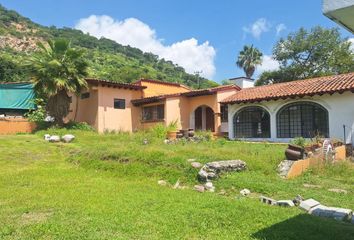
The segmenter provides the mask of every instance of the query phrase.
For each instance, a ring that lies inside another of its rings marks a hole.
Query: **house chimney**
[[[229,81],[233,84],[238,86],[243,89],[244,88],[249,88],[254,87],[254,79],[249,78],[245,77],[238,77],[234,78],[230,78]]]

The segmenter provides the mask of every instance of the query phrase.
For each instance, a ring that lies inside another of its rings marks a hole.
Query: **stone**
[[[51,136],[49,134],[45,134],[44,136],[44,140],[49,141]]]
[[[241,195],[243,196],[247,196],[252,192],[248,189],[242,189],[240,192]]]
[[[293,203],[296,205],[294,206],[299,206],[302,201],[304,200],[301,195],[297,195],[293,200]]]
[[[60,142],[60,137],[56,135],[52,135],[51,137],[50,135],[49,142]]]
[[[314,216],[324,217],[328,218],[332,218],[339,221],[350,221],[353,213],[351,209],[338,208],[334,207],[329,207],[322,205],[317,205],[317,206],[312,208],[308,213]]]
[[[198,180],[202,182],[204,182],[218,178],[220,173],[225,172],[229,172],[236,171],[236,172],[245,170],[246,168],[246,163],[240,160],[231,160],[227,161],[218,161],[207,163],[201,169],[198,174]]]
[[[170,142],[170,140],[166,139],[164,141],[165,144],[169,144]]]
[[[164,180],[160,180],[159,179],[158,184],[162,186],[166,186],[167,184],[168,183]]]
[[[238,160],[228,160],[226,161],[216,161],[207,163],[205,166],[207,169],[215,171],[216,173],[223,172],[241,171],[246,170],[246,164],[244,161]]]
[[[283,160],[278,166],[278,174],[282,177],[287,177],[289,171],[294,163],[294,161],[290,160]]]
[[[194,186],[194,190],[195,190],[199,192],[204,192],[205,191],[205,187],[201,185],[196,185]]]
[[[260,201],[263,203],[271,205],[275,205],[276,204],[276,200],[273,199],[268,197],[262,196],[260,196]]]
[[[173,189],[175,189],[179,188],[180,184],[179,178],[173,187]]]
[[[202,164],[198,162],[191,162],[191,166],[194,168],[199,169],[202,167]]]
[[[295,205],[293,201],[291,200],[278,200],[277,202],[276,200],[276,205],[283,207],[294,207]]]
[[[187,159],[187,162],[195,162],[197,160],[195,159]]]
[[[72,142],[75,138],[75,136],[71,134],[67,134],[63,136],[62,137],[63,142],[68,143]]]
[[[320,185],[308,184],[303,184],[304,187],[309,188],[321,188],[321,186]]]
[[[144,139],[143,141],[143,145],[147,145],[149,143],[147,139]]]
[[[212,182],[208,182],[204,184],[204,188],[208,191],[211,192],[215,192],[215,187],[214,187]]]
[[[328,189],[328,191],[337,193],[346,194],[348,193],[347,190],[334,188],[332,189]]]
[[[308,212],[309,210],[310,212],[311,208],[313,208],[321,204],[317,201],[313,199],[308,199],[303,201],[302,201],[299,206],[302,209]]]

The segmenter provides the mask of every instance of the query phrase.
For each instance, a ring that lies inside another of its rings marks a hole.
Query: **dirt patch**
[[[20,220],[23,225],[27,225],[34,224],[42,223],[44,222],[53,215],[53,212],[51,211],[39,211],[37,212],[29,212],[25,213],[22,215]]]

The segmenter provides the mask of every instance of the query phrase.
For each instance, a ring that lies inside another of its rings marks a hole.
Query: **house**
[[[352,0],[323,0],[323,12],[325,16],[326,16],[340,25],[344,27],[349,31],[353,33],[354,33],[354,1]]]
[[[87,79],[89,86],[79,97],[72,96],[72,102],[68,119],[88,123],[94,127],[100,132],[109,131],[126,131],[131,132],[136,130],[149,128],[159,123],[167,126],[171,123],[176,123],[179,129],[209,130],[219,134],[227,133],[228,129],[227,119],[227,108],[219,103],[224,99],[242,89],[234,85],[221,86],[213,88],[197,90],[193,90],[181,84],[148,79],[142,79],[132,84],[120,83],[97,79]]]
[[[229,129],[228,133],[230,139],[266,140],[284,142],[296,137],[311,138],[318,134],[325,137],[344,139],[346,143],[353,143],[354,115],[354,73],[337,75],[275,84],[243,89],[237,92],[231,96],[221,101],[222,104],[228,104],[228,109]]]

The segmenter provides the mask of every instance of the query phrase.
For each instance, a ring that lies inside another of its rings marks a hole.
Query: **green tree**
[[[243,49],[244,50],[241,50],[237,59],[236,64],[238,67],[243,69],[246,75],[246,77],[251,78],[254,73],[257,66],[261,64],[263,55],[260,51],[260,50],[256,48],[252,45],[251,46],[245,45]]]
[[[61,127],[64,123],[63,119],[69,114],[70,99],[67,93],[72,93],[77,95],[85,88],[87,88],[87,83],[85,79],[87,75],[87,64],[83,57],[83,50],[72,48],[69,41],[64,39],[58,39],[53,41],[49,39],[47,47],[42,43],[38,43],[39,50],[29,61],[30,75],[33,82],[35,90],[39,96],[44,96],[47,100],[47,110],[50,116],[54,117],[56,123]]]
[[[273,57],[280,62],[280,70],[270,71],[262,73],[255,85],[262,85],[272,83],[285,82],[289,81],[309,78],[350,72],[354,71],[354,54],[350,49],[351,44],[346,38],[342,38],[338,29],[337,28],[327,29],[317,26],[308,31],[301,27],[297,32],[289,34],[286,39],[280,39],[276,44],[273,50]]]

